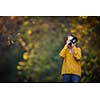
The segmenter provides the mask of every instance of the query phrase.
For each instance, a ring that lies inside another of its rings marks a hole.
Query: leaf
[[[26,60],[28,60],[28,53],[26,51],[23,55],[23,59]]]

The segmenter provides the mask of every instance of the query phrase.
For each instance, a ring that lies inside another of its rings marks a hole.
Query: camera
[[[71,48],[72,44],[74,44],[79,40],[75,37],[73,37],[70,41],[68,45],[69,45]]]

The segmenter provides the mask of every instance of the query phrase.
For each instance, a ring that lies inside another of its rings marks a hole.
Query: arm
[[[79,48],[75,48],[77,47],[73,48],[73,56],[74,56],[76,60],[80,60],[81,56],[81,49]]]
[[[60,51],[59,56],[63,57],[64,58],[65,57],[68,46],[66,44],[63,49]]]

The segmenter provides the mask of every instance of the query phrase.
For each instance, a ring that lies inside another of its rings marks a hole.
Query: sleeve
[[[65,45],[63,49],[60,51],[59,56],[63,57],[64,58],[66,54],[67,48],[69,46]]]
[[[73,56],[77,59],[75,60],[80,60],[81,56],[81,49],[79,48],[74,48]]]

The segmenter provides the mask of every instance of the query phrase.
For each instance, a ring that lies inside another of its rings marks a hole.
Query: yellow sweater
[[[74,52],[72,53],[69,52],[68,47],[66,44],[59,54],[60,56],[64,58],[64,61],[63,62],[61,74],[73,74],[81,76],[81,67],[80,63],[81,53],[81,49],[76,47],[74,48]]]

